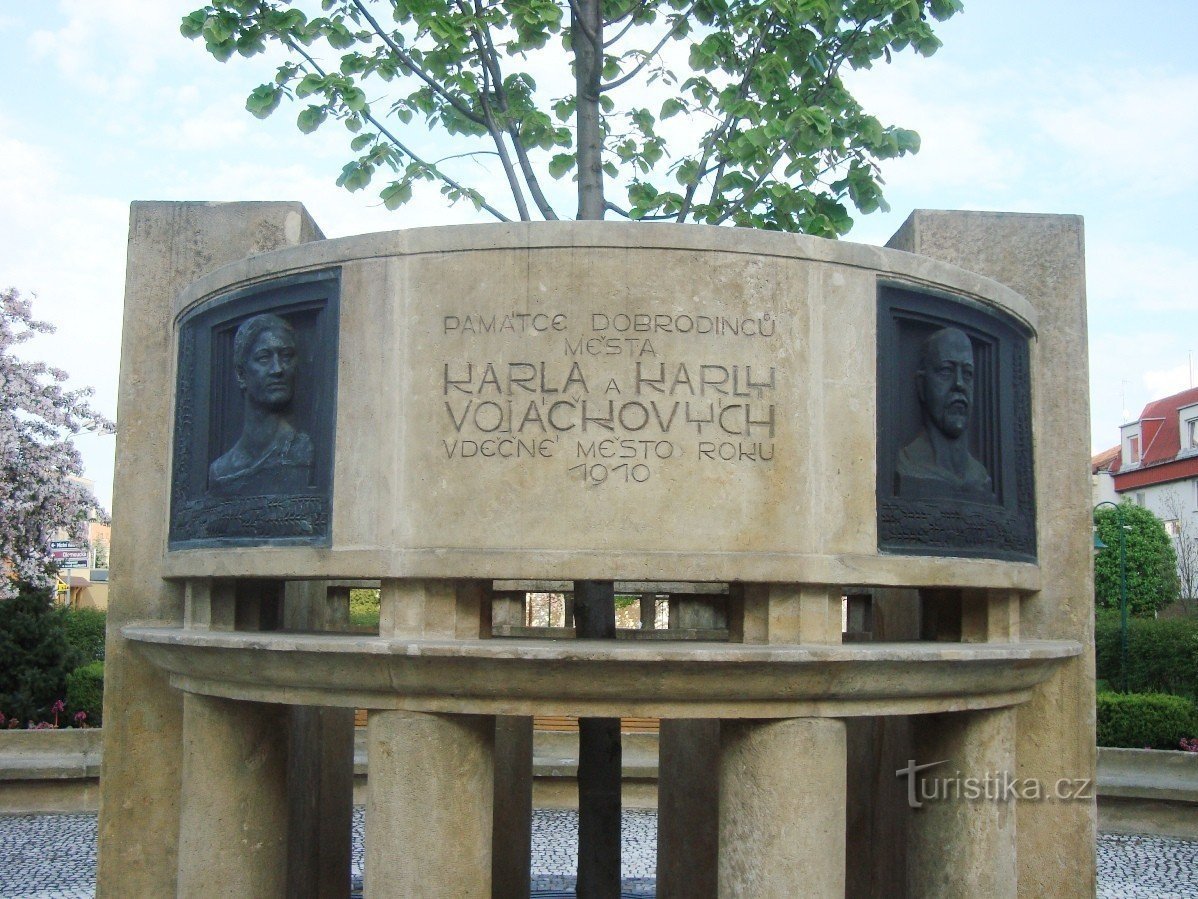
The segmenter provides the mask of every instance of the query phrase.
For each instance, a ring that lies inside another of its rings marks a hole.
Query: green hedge
[[[97,660],[76,669],[67,677],[66,699],[69,713],[73,721],[74,714],[80,711],[86,712],[87,716],[86,722],[87,726],[96,727],[102,725],[102,705],[104,674],[104,662]]]
[[[1163,619],[1128,618],[1128,691],[1134,693],[1165,693],[1198,698],[1198,618]],[[1120,657],[1120,619],[1117,612],[1100,612],[1097,617],[1095,634],[1097,677],[1114,687],[1121,686]]]
[[[85,661],[104,660],[106,616],[104,611],[93,609],[75,609],[65,613],[64,620],[67,642],[76,649]]]
[[[1193,700],[1183,697],[1157,693],[1134,693],[1124,694],[1107,692],[1097,694],[1097,745],[1102,746],[1141,749],[1145,748],[1177,750],[1181,739],[1198,736],[1198,707]]]
[[[351,589],[350,594],[350,619],[351,627],[357,630],[378,630],[380,617],[380,592],[376,589]]]

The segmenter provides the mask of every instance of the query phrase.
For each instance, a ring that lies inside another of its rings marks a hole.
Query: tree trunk
[[[577,169],[578,203],[577,220],[598,220],[604,217],[605,203],[602,163],[602,127],[599,103],[601,77],[603,65],[603,23],[600,0],[575,0],[571,5],[571,25],[576,84]]]

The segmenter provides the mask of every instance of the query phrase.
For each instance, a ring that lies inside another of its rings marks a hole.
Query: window
[[[1188,441],[1188,448],[1193,449],[1198,449],[1198,418],[1191,419],[1186,422],[1186,430]]]
[[[1129,460],[1131,464],[1138,464],[1140,460],[1140,437],[1137,435],[1129,438]]]
[[[1163,523],[1168,534],[1174,538],[1178,537],[1180,532],[1180,524],[1178,519],[1171,519],[1163,521]]]
[[[1134,500],[1135,504],[1141,507],[1145,507],[1145,493],[1141,491],[1134,494]]]

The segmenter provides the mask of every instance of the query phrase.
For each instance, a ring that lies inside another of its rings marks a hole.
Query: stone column
[[[903,899],[906,895],[907,846],[910,812],[906,802],[905,785],[894,775],[912,756],[908,715],[845,718],[848,751],[846,896],[884,896],[888,899]],[[869,640],[879,642],[912,641],[920,636],[920,603],[917,589],[876,588],[871,591]]]
[[[495,776],[492,857],[492,878],[494,895],[516,899],[529,896],[530,890],[532,793],[533,781],[533,720],[531,716],[495,716]]]
[[[368,775],[366,821],[365,894],[374,897],[396,897],[440,895],[474,899],[490,899],[492,892],[492,830],[494,718],[371,710],[368,720]]]
[[[100,897],[165,896],[176,894],[175,856],[178,849],[182,744],[182,699],[163,673],[129,649],[119,632],[122,625],[133,621],[178,626],[183,618],[183,588],[160,579],[168,497],[174,345],[169,304],[178,291],[200,275],[249,255],[323,237],[299,203],[154,203],[134,203],[131,209],[124,314],[113,517],[119,524],[113,534],[106,650],[104,740],[98,833],[97,893]]]
[[[656,886],[658,899],[687,899],[694,896],[712,896],[716,894],[718,879],[719,832],[720,720],[664,719],[660,722],[658,780],[658,828]]]
[[[845,888],[846,744],[844,723],[833,719],[800,718],[771,721],[723,720],[721,726],[718,892],[719,897],[787,897],[799,895],[821,899],[841,899]]]
[[[1038,555],[1043,578],[1040,591],[1023,598],[1018,615],[1018,639],[1075,639],[1087,648],[1081,657],[1070,660],[1018,710],[1016,736],[1018,775],[1050,784],[1061,778],[1093,778],[1095,770],[1094,715],[1093,605],[1090,483],[1087,470],[1089,421],[1083,221],[1079,216],[918,210],[912,214],[888,245],[950,262],[1006,284],[1027,299],[1038,312],[1038,334],[1031,347],[1035,433],[1035,476],[1037,496],[1052,500],[1037,502]],[[1094,802],[1018,803],[1019,887],[1021,896],[1094,896],[1096,808]]]
[[[657,597],[656,593],[646,592],[640,595],[639,607],[641,628],[643,630],[654,630],[656,627],[656,601]]]
[[[352,854],[352,841],[354,709],[346,708],[290,706],[288,747],[289,843],[287,894],[290,899],[338,899],[349,896]],[[331,587],[321,581],[287,582],[284,600],[284,626],[287,630],[329,632],[348,630],[349,587]]]
[[[188,694],[183,702],[182,798],[180,802],[177,886],[169,895],[198,899],[215,895],[266,897],[286,897],[288,838],[287,766],[285,742],[279,738],[287,729],[287,711],[284,707]]]
[[[908,869],[908,896],[932,899],[971,895],[1010,899],[1018,895],[1017,880],[1011,873],[1016,870],[1016,826],[1014,801],[1004,796],[1006,782],[1015,775],[1015,710],[1008,708],[993,710],[912,717],[914,764],[933,766],[909,775],[908,796],[921,805],[912,812]]]

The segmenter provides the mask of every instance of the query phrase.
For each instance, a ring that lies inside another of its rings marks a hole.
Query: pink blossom
[[[31,301],[11,288],[0,291],[0,556],[10,578],[0,578],[0,598],[13,595],[12,580],[24,580],[38,586],[49,585],[53,571],[48,543],[56,531],[64,528],[73,539],[81,539],[89,513],[97,508],[89,490],[72,478],[82,475],[82,461],[71,436],[82,431],[113,433],[115,424],[91,408],[86,399],[93,394],[90,388],[67,390],[62,386],[68,374],[41,362],[24,362],[12,350],[38,333],[52,333],[54,327],[33,318]]]

